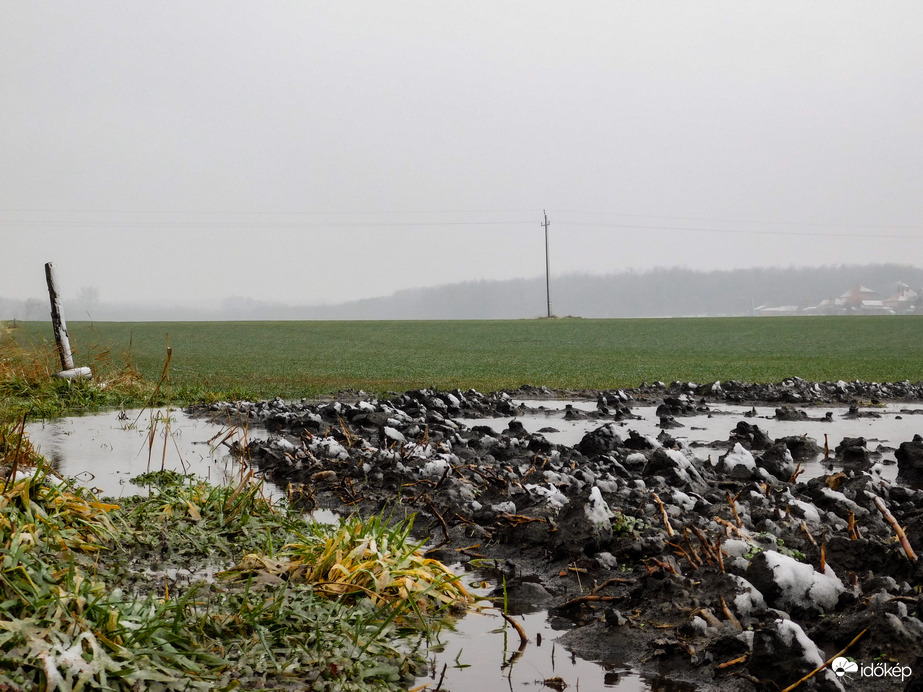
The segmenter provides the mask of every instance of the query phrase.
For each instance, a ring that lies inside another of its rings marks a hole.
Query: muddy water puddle
[[[443,689],[459,692],[485,692],[489,690],[543,690],[566,689],[589,690],[618,690],[622,692],[636,692],[653,689],[654,685],[627,665],[615,661],[599,662],[585,660],[573,654],[554,641],[568,625],[565,621],[556,622],[545,610],[513,616],[528,634],[529,641],[524,647],[515,629],[506,623],[496,611],[468,614],[456,623],[452,631],[441,634],[441,651],[431,656],[431,668],[428,674],[417,679],[416,685],[430,683],[433,690],[442,679]]]
[[[107,412],[88,415],[44,420],[27,425],[27,432],[33,444],[59,474],[67,478],[75,478],[81,485],[93,489],[96,494],[116,498],[128,495],[147,494],[147,488],[132,484],[130,479],[146,472],[164,469],[194,475],[215,485],[235,483],[240,479],[241,466],[230,454],[227,445],[220,442],[227,434],[236,435],[228,426],[190,417],[180,410],[157,409],[153,411]],[[281,496],[281,491],[267,483],[267,493]]]

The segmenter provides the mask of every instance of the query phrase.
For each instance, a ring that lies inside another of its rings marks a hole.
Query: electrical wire
[[[204,229],[253,228],[266,229],[331,228],[415,228],[543,225],[536,220],[477,219],[469,220],[330,220],[306,220],[272,221],[257,219],[251,221],[239,220],[246,216],[307,216],[316,217],[325,215],[341,217],[347,215],[364,216],[462,214],[521,214],[530,210],[495,210],[491,211],[453,210],[350,212],[340,211],[257,211],[235,212],[202,211],[196,212],[122,210],[7,209],[0,212],[75,214],[156,214],[182,216],[228,216],[233,220],[149,220],[85,219],[63,220],[0,220],[0,227],[63,228],[109,228]],[[553,224],[555,228],[590,227],[632,230],[695,233],[718,233],[745,236],[765,236],[863,238],[914,240],[923,239],[923,234],[891,233],[870,233],[806,230],[812,228],[916,229],[914,226],[809,223],[719,219],[552,209],[551,213],[695,221],[718,223],[736,223],[752,225],[786,226],[794,230],[708,227],[689,225],[656,225],[626,222],[584,221],[558,217]]]
[[[655,226],[631,224],[596,223],[592,222],[567,222],[566,226],[584,226],[641,230],[695,232],[720,233],[742,235],[758,235],[781,236],[855,238],[885,238],[915,240],[923,240],[923,235],[868,233],[844,233],[809,231],[788,231],[744,229],[730,229],[680,226]]]
[[[861,224],[818,222],[777,221],[719,218],[710,217],[678,216],[608,212],[554,209],[549,209],[549,213],[565,213],[598,216],[605,216],[692,221],[711,223],[736,223],[758,225],[784,226],[823,227],[854,228],[903,229],[914,229],[919,230],[923,229],[920,225],[888,224]]]

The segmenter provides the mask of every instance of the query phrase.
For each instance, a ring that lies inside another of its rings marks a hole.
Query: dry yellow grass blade
[[[409,525],[388,528],[379,518],[364,521],[352,518],[331,532],[319,533],[314,541],[284,545],[277,560],[254,555],[246,555],[241,563],[223,574],[227,579],[242,580],[262,572],[284,577],[289,583],[310,583],[319,592],[331,597],[369,597],[375,604],[412,600],[416,609],[471,606],[474,600],[454,573],[439,561],[425,557],[421,550],[408,541]]]

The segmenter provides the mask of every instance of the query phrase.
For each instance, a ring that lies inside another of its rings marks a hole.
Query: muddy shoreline
[[[839,678],[829,667],[800,685],[799,689],[912,689],[923,672],[923,502],[923,438],[903,440],[893,452],[899,463],[898,483],[887,482],[875,469],[882,452],[859,437],[828,441],[828,472],[804,481],[797,465],[824,453],[823,442],[804,437],[771,439],[753,417],[729,417],[721,455],[703,461],[673,428],[719,404],[774,405],[779,419],[870,418],[884,402],[923,403],[923,383],[809,382],[793,378],[777,384],[715,383],[655,383],[630,390],[561,392],[535,386],[499,393],[413,391],[378,400],[353,391],[324,402],[222,402],[197,411],[198,415],[245,420],[269,431],[236,450],[307,509],[417,514],[416,528],[430,536],[433,557],[474,570],[499,586],[493,595],[501,599],[503,582],[511,611],[545,608],[572,627],[559,641],[583,657],[626,663],[676,684],[687,682],[699,689],[785,689],[845,648],[860,668]],[[550,443],[541,432],[528,432],[516,419],[531,410],[516,401],[560,398],[596,401],[591,410],[567,409],[564,418],[587,420],[590,431],[574,446]],[[657,437],[632,431],[633,406],[656,406],[662,429]],[[509,418],[502,433],[468,419]],[[904,415],[920,412],[909,405]]]

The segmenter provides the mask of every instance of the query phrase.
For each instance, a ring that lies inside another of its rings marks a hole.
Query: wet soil
[[[708,441],[720,453],[703,459],[673,429],[719,403],[775,405],[778,420],[873,417],[882,403],[923,401],[923,385],[906,383],[811,383],[796,378],[768,386],[733,383],[646,385],[635,390],[560,392],[531,387],[500,393],[414,391],[378,400],[353,392],[326,402],[223,402],[198,411],[197,415],[242,419],[265,426],[269,434],[235,450],[306,508],[417,516],[417,529],[430,537],[431,556],[485,574],[497,587],[491,595],[514,612],[545,608],[572,626],[559,641],[581,657],[625,663],[680,688],[687,683],[703,690],[778,690],[792,686],[839,652],[856,663],[839,677],[831,665],[800,684],[799,689],[913,689],[923,675],[923,495],[912,452],[923,440],[901,440],[908,451],[896,480],[887,480],[877,467],[884,450],[859,437],[823,442],[801,435],[772,439],[753,416],[728,417],[727,439]],[[547,398],[581,398],[596,405],[568,408],[563,418],[586,420],[590,430],[574,445],[554,444],[541,432],[528,432],[517,418],[537,412],[517,399]],[[662,430],[656,437],[632,431],[633,407],[656,404]],[[832,462],[827,471],[806,480],[798,466],[819,456]],[[509,418],[501,432],[476,420]]]

